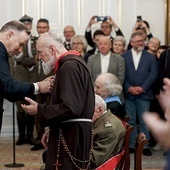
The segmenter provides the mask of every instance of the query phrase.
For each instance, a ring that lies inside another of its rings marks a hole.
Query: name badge
[[[112,127],[112,124],[110,122],[106,122],[105,125],[105,127]]]

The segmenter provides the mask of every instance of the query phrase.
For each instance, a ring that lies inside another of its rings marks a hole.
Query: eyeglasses
[[[72,45],[83,45],[83,43],[81,42],[76,42],[78,43],[73,42]]]
[[[36,55],[38,56],[41,55],[42,56],[43,51],[39,49],[39,50],[36,51]],[[49,47],[47,46],[42,46],[42,49],[45,48]]]
[[[67,33],[73,33],[75,31],[64,31],[65,35]]]
[[[141,40],[131,41],[135,43],[140,43],[145,41],[143,39]]]

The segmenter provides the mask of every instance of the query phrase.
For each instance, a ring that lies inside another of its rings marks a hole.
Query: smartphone
[[[97,16],[96,19],[98,21],[107,21],[107,16]]]
[[[137,22],[142,22],[142,16],[137,16]]]

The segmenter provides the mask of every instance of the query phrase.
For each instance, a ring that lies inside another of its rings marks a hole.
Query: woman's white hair
[[[103,89],[107,91],[109,95],[109,96],[113,96],[120,95],[121,91],[122,91],[122,87],[120,82],[118,78],[113,74],[109,73],[102,73],[104,74],[100,74],[97,78],[100,78],[101,84],[103,84]]]
[[[125,48],[126,43],[126,39],[122,36],[116,36],[113,41],[113,44],[118,41],[121,41],[123,44]]]
[[[86,52],[88,43],[87,45],[87,41],[86,38],[82,35],[76,35],[71,38],[71,43],[70,41],[71,45],[71,49],[72,48],[72,44],[75,38],[76,39],[80,39],[78,40],[82,41],[83,45],[83,50],[85,54]]]

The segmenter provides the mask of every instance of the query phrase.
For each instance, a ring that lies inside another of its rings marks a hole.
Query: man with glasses
[[[158,72],[157,63],[155,56],[149,53],[145,50],[144,49],[144,39],[142,34],[138,32],[136,32],[132,34],[130,43],[131,41],[132,48],[122,55],[125,60],[125,76],[124,87],[125,105],[125,109],[126,113],[129,118],[129,124],[133,126],[134,128],[131,135],[130,142],[130,152],[134,154],[135,142],[136,138],[138,134],[138,132],[144,132],[148,140],[150,139],[150,134],[143,120],[142,116],[145,111],[149,111],[150,107],[150,101],[153,99],[152,86],[157,77]],[[151,156],[152,154],[150,150],[149,149],[149,143],[144,146],[143,154],[147,156]],[[139,121],[139,126],[137,125],[136,120],[137,118]]]
[[[64,28],[64,32],[63,32],[65,39],[64,45],[67,50],[71,50],[71,46],[70,41],[71,43],[71,39],[75,34],[74,27],[70,25],[68,25]]]
[[[111,40],[112,42],[114,38],[111,35],[111,34],[113,30],[113,28],[116,34],[116,36],[121,35],[119,36],[123,36],[123,34],[119,28],[116,24],[111,17],[112,16],[107,16],[105,20],[102,21],[101,25],[101,30],[103,31],[105,36],[108,36]],[[85,36],[85,37],[87,40],[88,44],[92,47],[96,46],[95,45],[95,43],[93,41],[91,33],[91,29],[92,25],[98,22],[101,22],[99,19],[99,21],[97,20],[97,16],[93,16],[90,20],[86,29]]]
[[[44,33],[49,31],[50,27],[49,26],[49,21],[48,20],[44,18],[40,18],[37,22],[37,31],[39,35],[44,34]]]

